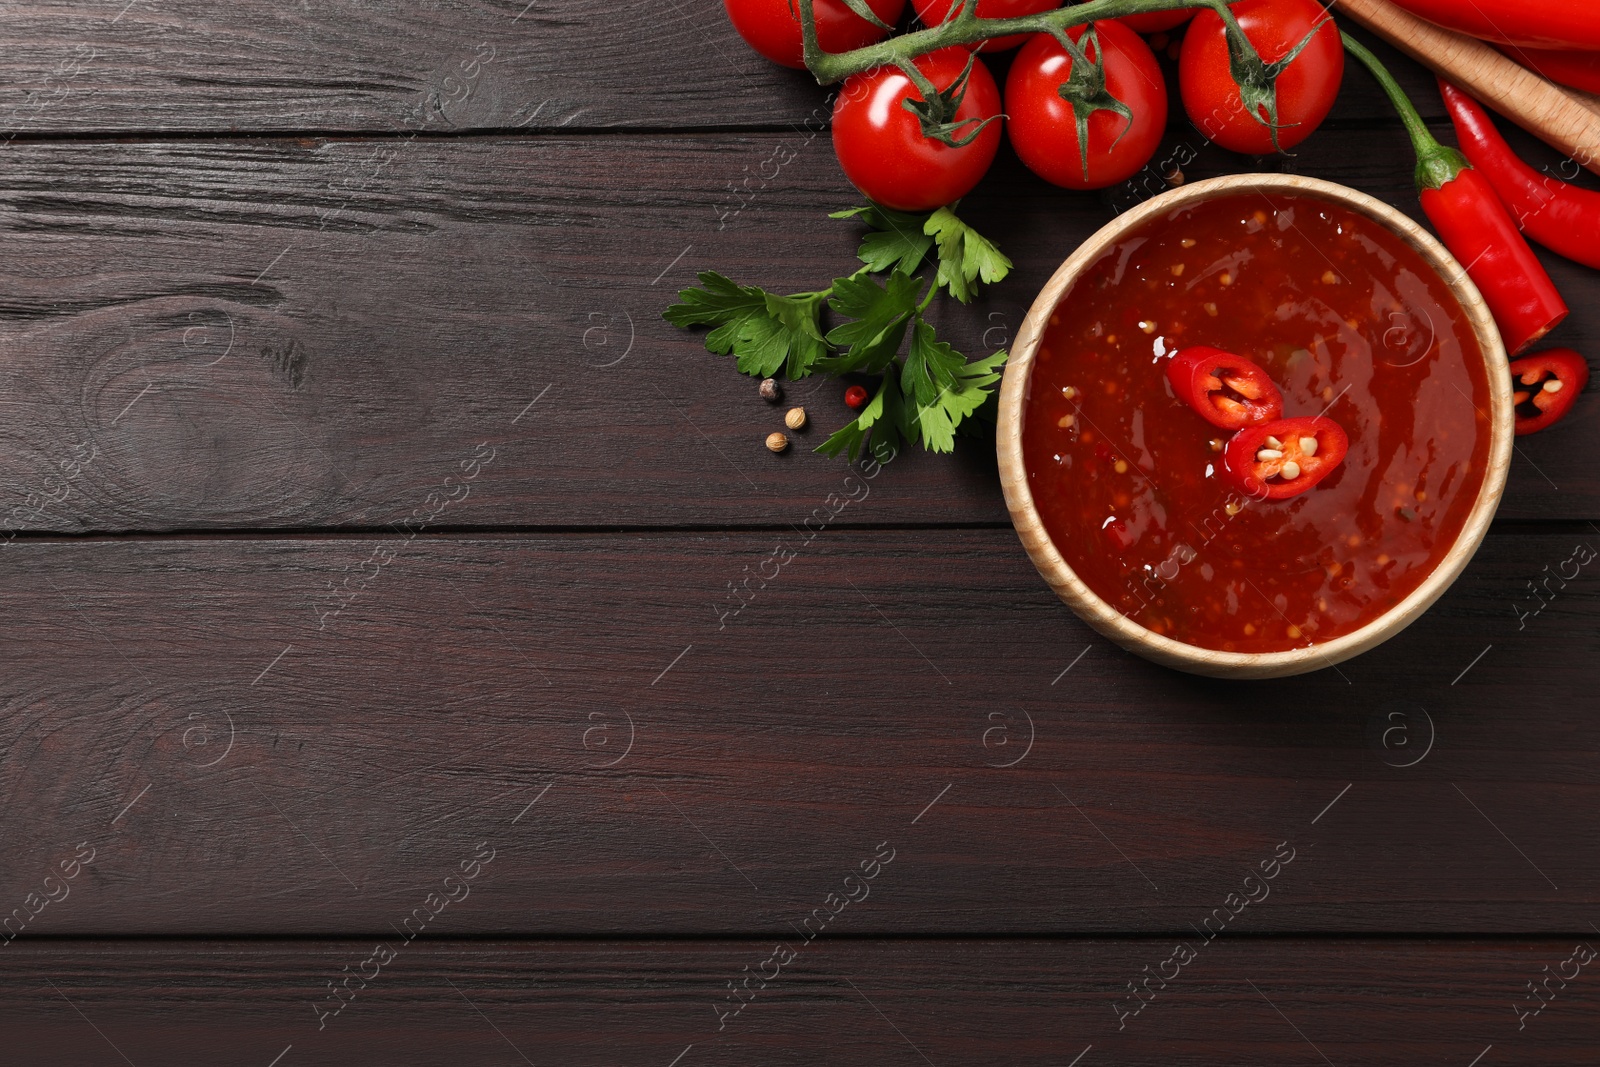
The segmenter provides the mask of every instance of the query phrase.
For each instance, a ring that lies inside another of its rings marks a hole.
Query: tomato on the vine
[[[779,64],[798,69],[804,68],[802,35],[796,0],[724,0],[728,15],[736,31],[758,53]],[[890,32],[855,14],[842,0],[813,0],[818,41],[822,50],[832,53],[848,51],[877,42]],[[893,26],[904,12],[905,0],[866,0],[868,6],[884,23]]]
[[[1179,62],[1179,80],[1182,99],[1191,120],[1206,137],[1235,152],[1260,155],[1291,148],[1311,134],[1328,114],[1338,92],[1344,68],[1344,52],[1337,27],[1319,0],[1239,0],[1231,6],[1239,25],[1269,70],[1303,44],[1301,52],[1286,64],[1274,82],[1242,88],[1234,80],[1224,22],[1212,9],[1200,10],[1186,34]],[[1276,141],[1271,126],[1270,101],[1276,91]]]
[[[850,76],[835,101],[832,117],[834,149],[845,175],[862,193],[877,204],[902,211],[921,212],[948,205],[968,193],[987,172],[1000,143],[1000,92],[987,66],[964,47],[948,47],[916,58],[916,68],[940,91],[951,89],[971,61],[973,65],[958,107],[948,121],[954,140],[967,142],[957,148],[925,135],[921,119],[901,103],[907,99],[921,99],[915,84],[897,67],[882,67]]]
[[[1195,13],[1195,9],[1180,9],[1180,10],[1129,15],[1121,17],[1117,21],[1142,34],[1152,34],[1170,31],[1190,20]]]
[[[976,13],[978,17],[991,19],[1012,18],[1047,12],[1060,7],[1063,0],[971,0],[977,4]],[[948,20],[957,0],[912,0],[914,10],[925,25],[932,27]],[[988,39],[976,49],[986,52],[1010,49],[1022,43],[1026,35],[1016,34]]]
[[[1103,54],[1104,83],[1093,70],[1074,72],[1074,59],[1051,34],[1036,34],[1019,52],[1010,69],[1004,93],[1011,143],[1024,164],[1045,180],[1072,189],[1096,189],[1116,184],[1138,172],[1154,154],[1165,128],[1168,101],[1164,78],[1152,50],[1135,32],[1118,20],[1095,22],[1093,36],[1083,26],[1070,30],[1069,36],[1092,62]],[[1080,111],[1086,121],[1087,145],[1080,137]],[[1064,83],[1079,103],[1063,98],[1059,90]]]

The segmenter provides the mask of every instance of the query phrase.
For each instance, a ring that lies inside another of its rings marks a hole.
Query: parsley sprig
[[[679,327],[710,326],[704,342],[712,353],[734,356],[740,372],[762,378],[784,373],[792,381],[817,372],[882,376],[878,388],[858,417],[825,440],[816,451],[855,459],[869,444],[875,454],[911,441],[932,452],[951,452],[964,420],[985,410],[1008,354],[1003,350],[972,361],[939,338],[924,314],[941,289],[963,304],[970,302],[982,285],[1002,280],[1011,269],[1011,261],[946,207],[922,216],[869,205],[832,214],[837,219],[858,219],[869,227],[857,253],[863,267],[818,291],[779,296],[754,286],[741,286],[713,270],[699,273],[700,286],[684,289],[663,317]],[[931,286],[916,274],[933,255],[937,269]],[[836,324],[824,334],[821,319],[825,305]]]

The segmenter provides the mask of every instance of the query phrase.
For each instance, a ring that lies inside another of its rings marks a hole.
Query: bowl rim
[[[1299,175],[1243,174],[1208,178],[1167,191],[1116,217],[1084,242],[1057,268],[1034,301],[1018,333],[1003,380],[995,441],[1002,488],[1013,524],[1032,562],[1055,592],[1083,620],[1118,645],[1163,665],[1202,675],[1236,678],[1282,677],[1332,667],[1382,643],[1416,620],[1459,576],[1485,536],[1503,492],[1513,449],[1514,415],[1505,349],[1486,302],[1460,264],[1437,239],[1409,216],[1370,195],[1334,182]],[[1123,234],[1147,221],[1201,201],[1245,191],[1268,195],[1274,192],[1330,200],[1359,211],[1407,240],[1440,276],[1460,304],[1479,343],[1489,385],[1490,449],[1478,496],[1452,546],[1428,576],[1405,599],[1356,630],[1326,642],[1272,652],[1240,653],[1206,648],[1159,635],[1122,614],[1081,580],[1052,543],[1034,504],[1022,455],[1023,416],[1035,359],[1047,319],[1083,271]]]

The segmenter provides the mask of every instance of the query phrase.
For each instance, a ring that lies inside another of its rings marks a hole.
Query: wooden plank
[[[1578,92],[1544,78],[1481,40],[1442,28],[1386,0],[1339,0],[1339,10],[1418,60],[1589,169],[1600,172],[1600,117]]]
[[[1063,1065],[1236,1063],[1411,1065],[1424,1062],[1553,1065],[1587,1062],[1600,1018],[1592,970],[1569,961],[1580,944],[1592,955],[1598,937],[1586,930],[1570,937],[1466,942],[1227,939],[1200,946],[1189,963],[1134,1014],[1129,979],[1155,973],[1174,947],[1171,940],[863,941],[819,939],[796,949],[793,960],[719,1029],[730,982],[773,969],[771,942],[400,942],[390,934],[391,961],[375,971],[373,942],[153,942],[19,943],[6,951],[0,1008],[10,1054],[31,1065],[208,1063],[244,1067],[363,1063],[523,1065],[527,1063],[705,1065],[748,1063]],[[1526,986],[1560,970],[1577,978],[1549,980],[1550,999],[1519,1028],[1514,1006],[1533,1005]],[[354,995],[335,1016],[316,1011],[347,973]]]
[[[883,841],[898,852],[894,876],[849,916],[850,933],[1181,931],[1198,924],[1284,841],[1299,857],[1243,931],[1543,932],[1569,928],[1600,899],[1600,856],[1579,844],[1600,832],[1591,708],[1577,699],[1600,648],[1594,566],[1535,600],[1527,583],[1557,573],[1594,531],[1491,536],[1463,579],[1420,623],[1369,656],[1304,678],[1242,686],[1175,675],[1105,645],[1050,596],[1008,530],[827,531],[812,540],[772,533],[389,541],[196,539],[13,544],[5,553],[2,790],[7,797],[0,899],[21,902],[82,841],[99,854],[66,903],[43,910],[25,934],[384,934],[487,840],[499,852],[490,877],[434,933],[789,933]],[[736,615],[727,588],[787,561]]]
[[[805,73],[777,67],[747,48],[732,30],[719,0],[673,0],[668,6],[635,4],[607,8],[604,28],[582,0],[447,0],[394,7],[361,0],[330,0],[310,6],[242,0],[222,6],[198,0],[93,4],[80,0],[33,0],[0,9],[0,34],[8,43],[8,62],[0,77],[0,130],[25,137],[84,132],[429,131],[634,127],[782,128],[827,117],[826,92]],[[1351,76],[1333,121],[1393,117],[1369,78]],[[1443,109],[1420,67],[1406,63],[1401,74],[1430,116]],[[994,64],[1003,81],[1007,57]]]
[[[705,353],[698,335],[668,327],[659,314],[696,269],[714,268],[788,292],[814,288],[851,267],[858,230],[823,213],[854,201],[823,138],[765,135],[370,142],[64,143],[13,146],[1,195],[9,254],[0,287],[0,343],[9,355],[0,377],[0,506],[15,528],[71,532],[352,525],[381,528],[401,521],[481,443],[495,450],[493,462],[442,522],[480,527],[796,524],[838,487],[846,468],[809,450],[847,417],[840,386],[818,379],[789,389],[815,420],[788,455],[772,457],[762,443],[781,418],[726,359]],[[962,210],[1017,260],[1016,274],[981,303],[938,313],[953,340],[970,353],[1005,344],[1037,290],[1067,252],[1140,194],[1134,186],[1097,198],[1046,190],[1009,156]],[[956,458],[905,457],[849,522],[1005,522],[989,446],[968,441]],[[1520,442],[1504,518],[1600,518],[1599,422],[1591,395],[1562,429]],[[1406,167],[1402,134],[1390,130],[1326,133],[1292,161],[1305,172],[1338,178],[1416,212]],[[1555,340],[1592,350],[1600,337],[1600,302],[1582,298],[1597,284],[1588,269],[1551,261],[1575,311]],[[729,183],[793,153],[768,185],[736,200]],[[1212,148],[1185,168],[1193,178],[1236,169],[1236,159]]]

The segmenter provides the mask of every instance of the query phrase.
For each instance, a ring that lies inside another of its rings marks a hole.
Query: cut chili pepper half
[[[1179,351],[1167,364],[1166,373],[1178,397],[1210,423],[1224,429],[1234,430],[1279,418],[1283,410],[1282,395],[1265,371],[1247,358],[1211,347],[1196,346]]]
[[[1567,414],[1588,382],[1589,372],[1587,363],[1581,355],[1571,349],[1555,348],[1513,360],[1508,366],[1513,379],[1513,397],[1515,409],[1515,434],[1520,436],[1542,430],[1560,420]]]
[[[1257,500],[1284,500],[1304,493],[1332,473],[1340,465],[1348,450],[1348,438],[1343,428],[1326,416],[1281,419],[1243,428],[1230,439],[1224,450],[1220,472],[1223,478]]]

